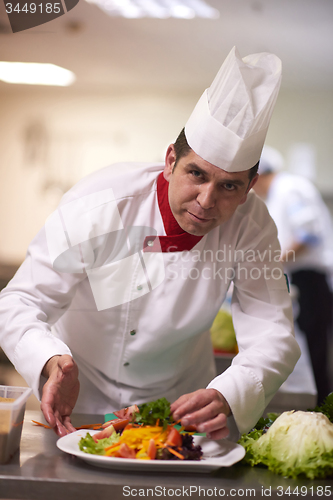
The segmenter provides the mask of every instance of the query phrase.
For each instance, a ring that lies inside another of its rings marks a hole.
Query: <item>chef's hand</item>
[[[42,374],[48,379],[43,388],[41,403],[41,409],[47,422],[54,430],[58,436],[63,436],[76,430],[71,423],[70,416],[75,405],[79,392],[78,368],[72,357],[68,355],[59,355],[51,357],[43,368]]]
[[[191,393],[183,395],[174,402],[171,406],[171,411],[175,420],[181,419],[181,424],[185,427],[189,425],[195,425],[199,433],[206,433],[206,437],[217,440],[229,436],[229,431],[227,427],[227,417],[231,412],[230,408],[227,402],[220,392],[215,389],[201,389]]]

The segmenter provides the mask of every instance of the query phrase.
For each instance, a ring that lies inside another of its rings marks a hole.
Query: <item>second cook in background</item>
[[[260,176],[254,189],[265,201],[270,213],[278,228],[278,236],[281,246],[282,260],[290,278],[291,283],[297,287],[298,294],[297,301],[299,306],[296,315],[297,324],[306,337],[318,395],[318,404],[322,404],[323,400],[332,389],[329,382],[329,335],[332,335],[332,320],[333,300],[331,288],[331,283],[333,268],[333,235],[332,222],[328,209],[315,186],[307,178],[281,170],[284,166],[284,160],[280,152],[270,146],[265,146],[260,161],[259,172]]]

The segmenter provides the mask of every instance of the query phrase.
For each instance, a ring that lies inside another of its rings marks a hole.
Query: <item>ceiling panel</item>
[[[74,72],[78,78],[74,88],[95,91],[103,91],[113,89],[144,89],[184,91],[201,89],[209,85],[231,47],[235,44],[243,56],[253,52],[272,51],[282,58],[283,66],[283,86],[291,88],[332,89],[333,82],[333,0],[206,0],[209,4],[219,9],[221,17],[217,20],[203,19],[182,20],[178,19],[126,19],[108,16],[95,5],[80,0],[79,4],[67,14],[42,26],[13,34],[10,30],[3,3],[0,3],[0,60],[10,61],[49,62],[60,65]],[[0,91],[6,90],[8,84],[0,82]]]

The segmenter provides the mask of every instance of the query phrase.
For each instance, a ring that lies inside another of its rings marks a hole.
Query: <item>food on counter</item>
[[[4,409],[0,410],[0,445],[5,436],[7,436],[10,430],[11,426],[11,409],[9,406],[8,409]],[[0,403],[11,403],[15,402],[15,398],[10,398],[0,397]],[[2,446],[0,446],[0,450],[1,449],[5,448]]]
[[[148,460],[158,459],[163,460],[200,460],[202,453],[201,446],[194,446],[192,435],[185,432],[181,429],[177,430],[170,411],[170,403],[164,398],[147,403],[135,408],[130,407],[113,413],[117,416],[123,417],[104,423],[105,429],[93,435],[87,434],[79,443],[80,450],[88,453],[120,458],[128,458]]]
[[[0,463],[3,463],[5,459],[4,454],[7,445],[8,437],[10,429],[10,411],[1,411],[0,414]]]
[[[21,436],[25,411],[26,402],[32,391],[31,389],[25,387],[5,386],[0,384],[0,464],[7,463],[20,446]]]
[[[229,353],[237,353],[238,349],[235,332],[233,324],[232,317],[230,313],[226,311],[221,309],[215,318],[210,330],[211,338],[212,343],[214,350],[221,351]]]
[[[0,435],[3,440],[3,436],[8,434],[11,426],[11,410],[10,407],[7,411],[7,409],[0,410]],[[8,398],[0,397],[0,403],[12,403],[16,400],[13,398]],[[2,448],[1,445],[0,448]]]
[[[139,412],[139,409],[137,405],[135,403],[134,405],[122,409],[117,411],[113,411],[114,415],[121,419],[128,419],[130,422],[134,417],[136,415],[134,414]]]
[[[300,475],[304,475],[310,479],[327,477],[333,473],[333,425],[325,415],[319,412],[289,411],[283,413],[273,421],[266,432],[264,428],[254,430],[248,434],[242,436],[239,442],[246,448],[246,454],[242,462],[252,465],[261,464],[266,465],[269,470],[287,477],[295,478]]]
[[[165,430],[160,426],[150,426],[135,424],[128,424],[121,434],[115,431],[108,437],[95,441],[93,436],[87,433],[86,437],[80,439],[79,446],[83,452],[119,458],[126,458],[150,460],[154,459],[167,460],[200,460],[202,455],[201,446],[193,446],[193,439],[191,435],[187,433],[181,433],[171,425]]]
[[[85,437],[80,439],[79,446],[80,450],[90,454],[101,455],[105,455],[105,448],[110,446],[119,441],[120,434],[119,434],[113,430],[112,434],[107,437],[94,440],[92,435],[88,432]],[[113,426],[110,426],[111,431]]]
[[[11,429],[11,409],[4,409],[0,411],[0,464],[5,462],[7,457],[7,445]],[[15,398],[0,397],[0,403],[15,403]]]
[[[95,441],[105,438],[109,437],[114,431],[119,432],[125,428],[129,423],[129,419],[123,418],[119,418],[107,422],[101,425],[101,431],[95,434],[94,435],[93,437]]]
[[[157,400],[143,404],[142,404],[135,415],[135,422],[140,423],[146,425],[156,425],[157,420],[165,431],[167,425],[174,422],[171,412],[170,405],[166,398],[161,398]]]

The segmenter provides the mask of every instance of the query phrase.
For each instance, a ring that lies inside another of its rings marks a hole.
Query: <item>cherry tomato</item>
[[[112,425],[117,432],[125,428],[128,423],[129,423],[129,419],[125,418],[117,418],[119,419],[114,419],[109,421],[104,424],[103,424],[102,428],[104,428],[104,429]]]
[[[195,424],[194,425],[190,425],[183,427],[185,431],[190,432],[197,432],[197,428]]]
[[[132,406],[124,408],[120,410],[114,411],[113,414],[119,418],[127,418],[130,420],[132,420],[134,413],[139,413],[139,409],[137,405],[132,405]]]
[[[109,426],[95,434],[92,435],[93,439],[96,443],[101,439],[102,439],[110,437],[115,430],[113,426],[114,425],[109,425]]]
[[[134,449],[130,448],[126,443],[122,443],[119,449],[115,454],[116,457],[127,458],[136,458],[136,454]]]
[[[155,440],[153,438],[151,439],[150,439],[147,452],[148,455],[151,460],[154,460],[156,456],[156,450],[157,452]]]
[[[178,430],[173,427],[169,433],[166,442],[166,444],[172,446],[178,447],[182,446],[182,439],[181,435]]]

